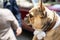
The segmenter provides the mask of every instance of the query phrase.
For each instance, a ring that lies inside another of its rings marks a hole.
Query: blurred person
[[[22,23],[21,20],[21,14],[19,10],[19,8],[16,2],[16,0],[4,0],[3,3],[4,4],[3,7],[8,9],[11,10],[11,11],[18,21],[18,22],[20,26],[20,28]],[[22,31],[22,28],[21,29]],[[14,31],[15,31],[15,30],[14,29]]]
[[[15,2],[19,0],[5,0],[4,3],[4,8],[6,8],[10,9],[18,21],[20,25],[20,26],[22,29],[21,24],[25,27],[22,28],[32,31],[33,31],[33,29],[25,23],[25,21],[21,19],[21,14],[19,10],[20,8],[17,6],[20,4]],[[22,1],[23,1],[24,0],[22,0]],[[26,2],[26,1],[25,0],[25,2]]]
[[[6,9],[4,9],[0,8],[0,40],[17,40],[13,32],[12,27],[15,31],[16,29],[16,36],[20,35],[22,31],[20,26],[19,26],[18,22],[10,10]]]
[[[14,15],[18,21],[21,28],[21,14],[19,10],[19,8],[16,2],[16,0],[4,0],[4,1],[3,5],[4,3],[3,7],[8,9],[11,10],[11,11]]]

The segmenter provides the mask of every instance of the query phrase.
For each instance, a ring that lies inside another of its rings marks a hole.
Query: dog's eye
[[[34,16],[30,14],[29,15],[31,19],[32,17]]]

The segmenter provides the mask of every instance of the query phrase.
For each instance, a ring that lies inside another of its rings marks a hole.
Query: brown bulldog
[[[34,7],[29,11],[28,20],[30,25],[32,25],[32,28],[35,29],[33,39],[31,40],[60,40],[60,30],[59,32],[60,28],[60,19],[59,15],[55,12],[51,10],[50,10],[45,6],[41,3],[42,4],[37,5],[39,6]]]

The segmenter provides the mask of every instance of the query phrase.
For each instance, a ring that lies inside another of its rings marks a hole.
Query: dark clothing
[[[18,5],[16,4],[16,0],[10,0],[8,1],[4,1],[4,8],[6,8],[10,9],[18,21],[21,27],[21,13],[20,13]]]

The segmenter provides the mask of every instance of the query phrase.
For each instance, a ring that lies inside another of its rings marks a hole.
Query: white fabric
[[[20,1],[22,0],[16,0],[17,5],[20,5]]]
[[[43,31],[41,30],[37,31],[39,30],[35,30],[34,33],[34,35],[36,35],[38,39],[39,40],[40,40],[46,36],[46,33]]]
[[[12,28],[10,28],[7,33],[0,38],[0,40],[17,40],[13,32]],[[1,36],[3,34],[2,32]]]
[[[16,0],[17,4],[18,5],[22,7],[24,7],[28,8],[33,7],[33,5],[30,1],[24,0]]]
[[[0,0],[0,8],[3,8],[3,0]]]
[[[34,31],[34,35],[36,35],[41,31],[36,30]]]

